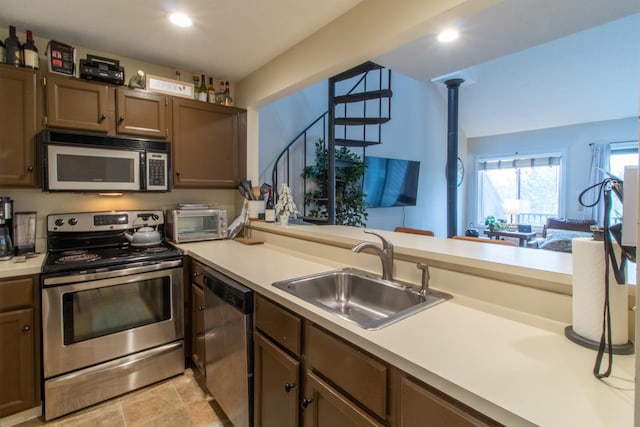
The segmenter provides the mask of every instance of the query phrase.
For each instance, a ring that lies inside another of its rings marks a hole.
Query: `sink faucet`
[[[382,279],[392,281],[393,279],[393,244],[380,235],[370,231],[364,230],[365,233],[374,235],[381,239],[382,243],[382,247],[374,243],[368,242],[361,242],[352,248],[352,252],[358,253],[365,249],[371,249],[375,251],[380,258],[382,265]]]
[[[417,263],[416,267],[421,270],[422,270],[422,274],[421,289],[419,292],[422,296],[426,297],[429,290],[429,286],[430,274],[428,265],[420,262],[421,263]]]

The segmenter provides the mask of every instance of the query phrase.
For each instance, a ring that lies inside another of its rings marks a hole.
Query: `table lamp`
[[[503,203],[503,208],[505,215],[509,215],[510,217],[510,224],[516,224],[517,222],[517,215],[516,218],[516,222],[514,222],[513,217],[513,216],[518,214],[519,212],[519,202],[521,202],[517,199],[506,199]]]

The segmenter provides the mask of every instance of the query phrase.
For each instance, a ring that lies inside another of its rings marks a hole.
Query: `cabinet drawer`
[[[204,287],[204,283],[203,279],[205,270],[205,266],[197,261],[191,260],[191,273],[192,277],[191,278],[192,282],[200,286],[200,287]]]
[[[387,405],[388,367],[363,352],[311,324],[307,324],[305,336],[305,352],[310,368],[317,372],[358,401],[382,419],[387,419]]]
[[[263,332],[289,351],[299,357],[301,350],[301,334],[302,322],[300,318],[277,305],[263,298],[256,296],[255,303],[255,322],[256,328]]]
[[[32,275],[31,276],[23,277],[0,280],[0,311],[18,307],[31,306],[34,302],[33,300],[35,281]]]

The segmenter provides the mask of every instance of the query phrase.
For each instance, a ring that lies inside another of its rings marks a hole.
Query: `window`
[[[624,167],[628,165],[638,165],[638,146],[636,141],[630,142],[610,143],[609,170],[611,174],[622,179],[624,178]],[[612,223],[619,222],[622,217],[622,205],[617,197],[612,197],[612,202],[611,219]]]
[[[547,217],[559,216],[560,194],[561,158],[559,154],[519,157],[515,156],[481,160],[478,165],[478,224],[484,224],[486,216],[494,216],[498,219],[503,219],[510,223],[537,225],[542,226],[546,221]]]

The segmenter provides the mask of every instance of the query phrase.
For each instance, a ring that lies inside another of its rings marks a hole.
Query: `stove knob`
[[[77,225],[78,221],[77,219],[72,217],[68,221],[69,225],[73,226]]]
[[[59,218],[55,220],[55,225],[59,227],[64,225],[64,220],[60,218]]]

